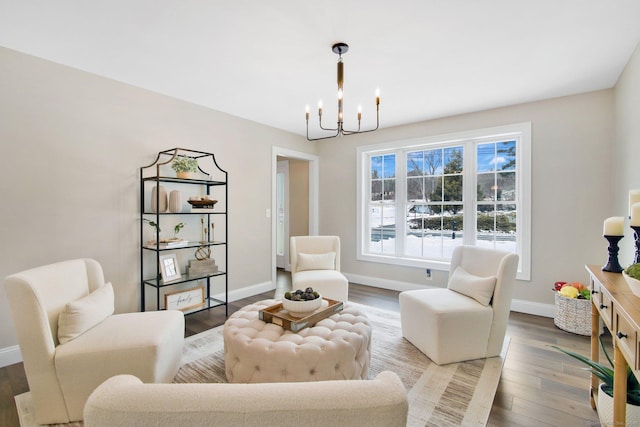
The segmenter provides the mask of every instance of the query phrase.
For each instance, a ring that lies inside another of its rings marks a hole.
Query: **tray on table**
[[[307,316],[303,317],[293,317],[283,307],[281,302],[259,310],[259,319],[265,322],[273,323],[293,332],[297,332],[304,328],[314,326],[317,322],[334,314],[342,310],[344,305],[343,302],[325,298],[322,299],[329,304],[326,306],[322,306]]]

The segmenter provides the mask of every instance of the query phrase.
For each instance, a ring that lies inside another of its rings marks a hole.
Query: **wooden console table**
[[[614,350],[614,426],[625,426],[626,414],[626,370],[629,365],[635,376],[640,378],[640,298],[633,295],[622,274],[601,271],[601,266],[589,265],[585,267],[590,275],[590,289],[592,293],[592,323],[591,346],[591,359],[598,362],[600,353],[598,338],[600,317],[611,333]],[[596,408],[599,379],[592,374],[591,385],[591,407]]]

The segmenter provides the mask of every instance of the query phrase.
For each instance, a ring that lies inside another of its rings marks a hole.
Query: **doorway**
[[[272,275],[272,283],[276,284],[276,272],[277,268],[289,270],[289,235],[318,235],[318,199],[319,195],[318,186],[318,156],[277,147],[273,147],[272,154],[272,213]]]

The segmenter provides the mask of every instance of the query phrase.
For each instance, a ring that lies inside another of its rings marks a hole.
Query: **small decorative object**
[[[609,366],[594,361],[580,354],[555,346],[551,346],[585,364],[590,372],[602,381],[598,394],[598,413],[601,423],[608,426],[613,425],[613,401],[614,379],[613,361],[608,354],[605,346],[602,341],[602,336],[599,337],[600,346],[604,354]],[[627,404],[626,419],[626,425],[638,425],[640,418],[638,411],[640,408],[640,384],[634,374],[633,369],[627,369],[627,376],[626,380],[627,388],[626,400]],[[602,397],[606,400],[606,397],[610,397],[609,402],[601,402]],[[611,404],[609,410],[605,409],[607,404]]]
[[[623,233],[624,217],[611,217],[604,220],[603,233],[604,237],[608,240],[608,261],[606,265],[601,268],[605,271],[617,273],[621,273],[623,269],[619,263],[618,258],[618,254],[619,250],[618,243],[623,237]]]
[[[206,258],[202,259],[190,260],[187,269],[187,274],[191,277],[207,276],[218,272],[218,267],[216,264],[214,259]]]
[[[144,218],[143,221],[148,223],[148,224],[156,229],[158,235],[161,231],[161,229],[160,229],[158,224],[155,222],[151,220]]]
[[[554,318],[554,323],[558,328],[568,332],[587,336],[591,336],[591,294],[589,289],[583,284],[579,282],[568,283],[563,281],[559,281],[554,284],[556,311]]]
[[[184,227],[184,223],[180,222],[174,226],[174,238],[177,239],[178,239],[178,234],[183,227]]]
[[[181,212],[182,208],[181,199],[181,195],[180,191],[176,190],[174,190],[169,193],[169,211],[173,213],[177,213]]]
[[[208,246],[199,246],[195,253],[195,256],[197,260],[204,260],[209,259],[209,258],[211,254],[211,248]]]
[[[171,254],[161,255],[159,256],[161,274],[163,282],[166,283],[178,280],[181,278],[180,268],[178,262],[177,257],[175,253]]]
[[[151,192],[151,212],[166,212],[168,203],[167,198],[167,194],[165,189],[162,185],[158,187],[154,186]]]
[[[640,202],[637,202],[630,204],[630,225],[634,232],[635,250],[634,264],[640,263]],[[634,190],[639,193],[640,193],[640,190]]]
[[[204,286],[198,286],[198,287],[176,292],[165,294],[165,309],[170,310],[174,309],[181,310],[185,310],[205,305],[204,304]]]
[[[318,309],[322,303],[321,295],[310,287],[309,287],[304,290],[299,289],[292,292],[286,292],[282,301],[283,308],[288,311],[292,317],[304,317]]]
[[[213,211],[215,204],[219,201],[215,200],[209,198],[211,197],[207,195],[205,196],[197,197],[193,197],[189,198],[188,202],[192,207],[190,212],[204,212]]]
[[[622,272],[623,276],[629,287],[634,295],[640,298],[640,263],[635,263],[631,265],[626,269]]]
[[[196,173],[198,169],[198,163],[196,159],[191,157],[185,156],[177,156],[172,163],[172,167],[176,173],[177,178],[185,178],[187,179],[192,177],[192,174]]]
[[[209,236],[209,240],[212,244],[214,241],[214,233],[215,225],[212,221],[211,226],[211,231]]]

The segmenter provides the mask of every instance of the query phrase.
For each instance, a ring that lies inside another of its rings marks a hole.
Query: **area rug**
[[[408,426],[466,426],[486,426],[508,348],[509,338],[505,339],[501,355],[497,357],[438,366],[401,336],[399,313],[361,305],[357,305],[369,318],[373,326],[371,360],[368,378],[374,378],[380,371],[391,370],[398,375],[408,391],[409,407]],[[198,383],[226,382],[224,360],[222,325],[196,335],[186,338],[181,367],[173,381],[177,383],[193,382]],[[32,410],[29,392],[15,397],[22,427],[36,427],[32,420]],[[82,423],[63,424],[67,427],[80,427]]]

